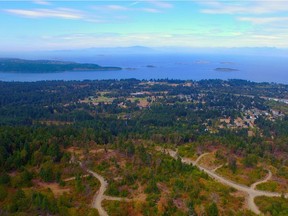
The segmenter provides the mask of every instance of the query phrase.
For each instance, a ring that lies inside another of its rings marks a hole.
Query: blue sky
[[[93,47],[112,47],[135,46],[139,45],[153,47],[171,46],[190,47],[271,47],[288,48],[288,0],[269,1],[253,0],[240,1],[232,0],[197,0],[175,1],[146,0],[138,1],[104,1],[94,0],[82,1],[78,0],[62,1],[37,0],[31,1],[22,0],[16,1],[6,1],[0,0],[0,46],[2,51],[22,51],[45,50],[77,49]]]

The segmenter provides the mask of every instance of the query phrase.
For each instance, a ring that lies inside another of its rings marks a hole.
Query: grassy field
[[[286,104],[284,103],[271,100],[267,100],[269,101],[266,101],[266,105],[267,105],[273,109],[276,110],[278,110],[286,114],[288,114],[288,104]]]

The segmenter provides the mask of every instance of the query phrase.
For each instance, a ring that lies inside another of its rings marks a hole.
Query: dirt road
[[[94,196],[92,202],[92,208],[94,208],[98,210],[100,216],[108,216],[107,212],[105,210],[102,206],[102,202],[103,200],[122,201],[127,201],[125,202],[134,201],[131,199],[119,197],[115,197],[109,196],[104,195],[105,192],[108,186],[108,182],[106,181],[104,177],[93,171],[84,167],[82,162],[77,161],[82,168],[83,169],[94,177],[98,179],[100,183],[100,187],[99,189]]]
[[[257,184],[263,183],[267,181],[271,178],[272,174],[269,170],[269,172],[267,177],[263,180],[257,182],[251,185],[251,187],[246,186],[232,181],[224,177],[217,174],[213,171],[207,169],[196,163],[205,155],[208,153],[206,153],[201,155],[194,161],[188,158],[181,158],[182,163],[191,164],[195,165],[196,166],[201,170],[206,173],[211,177],[221,183],[231,187],[239,191],[244,191],[247,195],[247,203],[250,210],[257,214],[261,213],[259,209],[256,205],[254,201],[254,198],[258,196],[277,197],[281,197],[280,193],[264,191],[256,190],[255,188]],[[161,152],[167,153],[174,158],[178,158],[178,155],[176,151],[166,149],[166,150]],[[288,198],[288,194],[286,194],[285,197]]]
[[[254,183],[250,186],[251,187],[249,188],[256,189],[256,186],[262,183],[264,183],[268,181],[272,178],[272,174],[270,170],[268,170],[268,174],[264,179]]]
[[[104,194],[107,188],[108,184],[108,183],[104,178],[104,177],[88,169],[86,171],[99,180],[101,185],[100,186],[99,190],[96,193],[93,199],[92,206],[92,207],[97,209],[99,213],[100,216],[108,216],[107,212],[105,210],[102,206],[101,204],[104,199]]]

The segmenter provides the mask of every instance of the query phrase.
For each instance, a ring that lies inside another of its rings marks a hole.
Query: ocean
[[[227,55],[187,54],[151,54],[131,55],[106,55],[62,57],[57,56],[49,59],[73,61],[84,63],[94,63],[103,66],[118,66],[124,69],[120,71],[75,71],[59,73],[42,73],[38,74],[32,73],[0,73],[0,81],[28,81],[53,80],[94,80],[117,79],[127,79],[132,78],[149,80],[152,79],[173,79],[190,80],[213,79],[242,79],[259,82],[272,82],[288,84],[288,57],[259,56]]]

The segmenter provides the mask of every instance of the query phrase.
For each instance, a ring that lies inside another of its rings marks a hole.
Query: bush
[[[5,171],[4,173],[0,173],[0,184],[6,184],[10,183],[11,178],[10,177]]]
[[[8,194],[8,193],[5,187],[4,186],[0,186],[0,201],[4,201],[6,198]]]
[[[207,211],[207,215],[212,216],[218,216],[219,214],[217,206],[214,202],[208,206]]]

